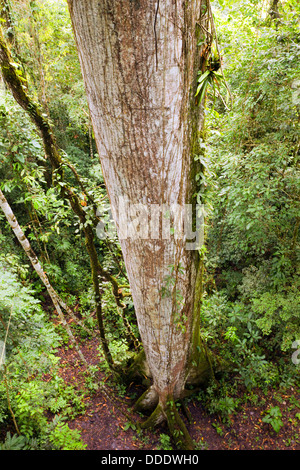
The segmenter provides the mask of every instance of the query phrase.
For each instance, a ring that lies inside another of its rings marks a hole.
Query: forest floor
[[[255,404],[250,401],[241,400],[241,404],[229,417],[224,424],[220,416],[208,413],[196,397],[186,404],[192,420],[184,419],[191,436],[199,450],[300,450],[300,437],[299,414],[300,394],[292,388],[288,390],[264,392],[255,389]],[[170,450],[162,445],[161,436],[169,433],[165,426],[161,426],[153,431],[138,431],[138,423],[142,423],[143,417],[131,409],[135,400],[143,391],[142,387],[131,384],[126,391],[118,389],[109,379],[105,371],[99,373],[99,381],[107,380],[104,390],[100,388],[85,398],[86,408],[83,414],[78,416],[69,422],[69,427],[80,431],[83,442],[87,445],[86,450]],[[63,347],[58,352],[61,359],[61,373],[67,383],[74,385],[80,389],[84,386],[84,377],[82,368],[78,366],[78,359],[75,350]],[[262,421],[265,411],[272,406],[277,406],[281,409],[283,425],[277,434],[269,424]],[[99,340],[95,339],[85,340],[81,347],[89,363],[96,365],[99,361]],[[240,395],[245,395],[243,390]]]

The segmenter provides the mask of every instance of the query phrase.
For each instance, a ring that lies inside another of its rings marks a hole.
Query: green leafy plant
[[[282,418],[282,414],[279,407],[277,406],[276,406],[271,408],[266,412],[266,416],[261,420],[265,423],[266,423],[270,424],[273,429],[277,434],[283,426],[284,424],[281,418]]]
[[[77,430],[73,430],[69,428],[68,424],[64,423],[59,423],[51,433],[49,439],[55,449],[62,450],[85,450],[87,446],[82,442],[80,432]]]
[[[171,439],[169,435],[162,433],[159,436],[160,447],[161,449],[166,451],[169,450],[173,450],[171,443]]]
[[[27,437],[20,435],[15,434],[11,435],[10,431],[6,435],[5,441],[2,443],[0,443],[0,450],[33,450],[37,449],[37,443],[35,439],[28,439]]]
[[[203,73],[199,72],[198,84],[196,93],[195,97],[199,96],[198,101],[201,104],[208,90],[211,89],[213,96],[213,102],[214,104],[217,96],[218,96],[222,99],[223,103],[225,103],[220,93],[221,85],[226,83],[223,75],[219,72],[214,70],[207,70]]]
[[[137,430],[137,425],[130,421],[127,421],[125,424],[123,429],[126,431],[129,429],[133,429],[131,430],[135,431]]]
[[[212,428],[213,426],[216,430],[217,434],[221,436],[221,438],[224,434],[224,432],[221,426],[217,423],[212,423]]]

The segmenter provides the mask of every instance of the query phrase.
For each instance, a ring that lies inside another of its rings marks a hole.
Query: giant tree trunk
[[[198,337],[196,312],[197,296],[196,282],[199,269],[199,255],[197,250],[186,250],[186,239],[156,232],[157,226],[153,208],[176,204],[181,207],[194,201],[194,159],[201,122],[201,107],[195,105],[197,73],[201,65],[201,47],[197,45],[202,34],[200,24],[206,16],[207,1],[155,0],[68,0],[71,17],[75,34],[98,151],[129,278],[140,332],[149,368],[153,378],[153,385],[144,401],[158,402],[161,410],[167,410],[167,403],[182,395],[192,362],[195,364],[196,341]],[[124,215],[131,205],[143,203],[145,220],[153,229],[152,233],[146,233],[146,226],[140,226],[140,236],[124,236]],[[120,200],[127,201],[127,206],[120,207]]]

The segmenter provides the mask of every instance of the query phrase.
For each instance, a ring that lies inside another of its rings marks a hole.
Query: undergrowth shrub
[[[17,448],[21,449],[51,447],[81,448],[79,433],[70,430],[64,421],[71,419],[79,413],[84,411],[83,392],[79,393],[72,385],[67,385],[59,375],[59,359],[56,354],[57,348],[63,343],[53,323],[48,320],[41,306],[40,300],[36,298],[34,290],[22,283],[16,274],[11,271],[6,263],[2,261],[0,272],[0,339],[5,345],[5,360],[0,369],[0,431],[16,425],[21,436],[8,434],[5,441],[0,447],[7,450]],[[58,436],[59,432],[55,427],[58,422],[64,439],[60,440]]]

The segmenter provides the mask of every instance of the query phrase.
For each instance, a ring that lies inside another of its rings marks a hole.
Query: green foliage
[[[0,450],[36,450],[37,447],[36,442],[34,439],[29,439],[24,436],[15,434],[11,435],[10,431],[9,433],[8,431],[5,441],[2,443],[0,443]]]
[[[58,375],[59,360],[55,354],[56,350],[61,344],[61,338],[58,334],[52,322],[47,319],[40,302],[36,297],[35,291],[24,283],[23,272],[17,269],[16,258],[9,258],[1,257],[0,282],[0,338],[3,342],[7,333],[5,365],[0,371],[0,422],[2,426],[10,422],[12,418],[8,400],[18,426],[21,436],[8,436],[4,444],[4,449],[41,447],[50,424],[49,413],[70,419],[84,410],[83,396],[78,394],[72,386],[66,385],[63,379]],[[8,261],[13,262],[13,271]],[[17,274],[21,274],[21,281]]]
[[[135,431],[137,430],[137,426],[132,422],[131,421],[127,421],[125,424],[123,429],[126,431],[129,429],[131,429]]]
[[[215,70],[208,69],[203,73],[199,73],[200,76],[197,81],[198,85],[195,97],[199,96],[199,103],[201,103],[205,97],[208,90],[212,89],[213,107],[214,107],[217,95],[221,97],[220,91],[221,85],[225,83],[225,79],[221,73]],[[223,97],[222,100],[224,102]]]
[[[199,191],[195,198],[206,206],[205,289],[201,312],[201,337],[216,356],[221,356],[229,366],[230,372],[208,388],[205,394],[199,394],[201,401],[227,425],[241,402],[234,397],[235,387],[240,383],[248,390],[297,383],[298,366],[291,362],[291,344],[300,338],[299,279],[299,80],[300,38],[298,25],[299,5],[296,0],[281,3],[278,20],[272,20],[261,0],[220,0],[213,3],[224,74],[220,73],[220,57],[214,58],[206,72],[199,74],[196,98],[200,103],[206,95],[205,107],[206,125],[199,143],[199,154],[194,156],[200,168],[195,177]],[[65,422],[84,410],[82,396],[59,377],[56,347],[68,344],[69,339],[62,326],[54,327],[45,308],[45,292],[22,251],[15,242],[4,216],[0,214],[0,316],[0,341],[5,338],[6,324],[10,323],[6,347],[6,368],[0,371],[0,424],[3,429],[13,424],[7,398],[8,393],[21,436],[8,434],[0,449],[46,449],[80,450],[85,448],[76,429],[72,431]],[[50,164],[45,158],[41,139],[32,123],[7,91],[0,88],[0,184],[53,285],[91,328],[96,324],[90,269],[81,224],[48,181]],[[71,163],[79,175],[86,194],[94,198],[101,216],[107,212],[106,193],[93,137],[79,64],[66,2],[50,0],[36,0],[28,3],[14,2],[12,24],[15,36],[11,51],[19,71],[24,70],[30,95],[41,103],[45,115],[51,119],[62,156]],[[104,322],[110,349],[116,365],[130,355],[125,339],[124,323],[109,285],[101,279]],[[96,248],[103,267],[118,276],[119,284],[127,284],[120,247],[116,239],[109,245],[103,240],[96,240]],[[174,299],[173,322],[185,333],[184,299],[176,287],[176,279],[182,268],[171,266],[161,295]],[[64,162],[65,179],[79,195],[90,225],[95,209],[84,196],[74,173]],[[280,410],[271,407],[263,419],[277,433],[283,425]],[[127,319],[138,337],[131,296],[125,298]],[[99,389],[96,366],[85,379],[89,392]],[[233,108],[229,111],[222,93],[229,83],[233,98]],[[172,450],[169,437],[161,433],[160,439],[162,450]],[[125,395],[125,386],[116,384],[120,396]],[[74,326],[76,336],[85,337],[83,330]],[[222,433],[221,427],[216,424],[217,432]]]
[[[266,413],[266,415],[262,419],[263,422],[270,424],[275,432],[278,433],[284,424],[281,418],[282,418],[282,414],[279,407],[275,406],[276,407],[271,407]]]
[[[48,424],[44,429],[43,434],[40,438],[29,438],[23,435],[13,434],[12,436],[10,432],[7,433],[4,443],[0,443],[0,450],[79,450],[86,450],[86,444],[82,441],[81,436],[79,431],[75,429],[70,429],[69,425],[60,421],[59,419],[54,418],[52,422]]]
[[[240,380],[249,388],[279,384],[282,380],[288,383],[297,381],[298,366],[291,364],[292,344],[300,335],[299,260],[299,104],[297,82],[299,76],[300,40],[298,25],[299,5],[294,2],[280,3],[280,19],[272,22],[262,1],[224,2],[214,2],[214,12],[225,75],[233,96],[233,107],[230,112],[218,102],[213,110],[208,106],[206,113],[207,137],[202,158],[213,177],[207,173],[206,187],[202,189],[202,200],[207,201],[207,247],[204,300],[202,310],[202,337],[215,352],[221,354],[237,372]]]
[[[286,366],[276,362],[276,357],[272,357],[272,349],[276,343],[276,336],[271,343],[271,340],[264,342],[261,330],[261,318],[252,310],[250,306],[242,302],[234,301],[229,301],[224,291],[205,297],[203,302],[201,335],[212,350],[219,354],[221,353],[224,360],[231,364],[231,368],[237,372],[240,379],[248,389],[258,386],[266,387],[278,385],[282,376],[282,368]],[[292,369],[293,376],[296,381],[296,370]]]
[[[300,331],[299,318],[300,314],[299,291],[295,286],[291,286],[291,288],[282,292],[271,293],[273,292],[265,292],[260,296],[253,298],[252,310],[257,314],[258,318],[256,323],[262,331],[264,335],[270,335],[272,331],[274,336],[274,340],[278,343],[283,351],[289,350],[294,340],[300,337]]]
[[[203,392],[199,392],[198,398],[205,407],[209,413],[217,415],[221,419],[224,424],[230,424],[231,420],[231,416],[237,411],[240,403],[240,399],[229,396],[234,394],[234,387],[230,388],[227,383],[224,382],[220,384],[220,388],[216,382],[212,382],[207,389]]]
[[[161,449],[165,451],[169,450],[173,450],[173,448],[171,444],[171,439],[169,435],[162,433],[159,435],[160,447]]]
[[[52,445],[54,450],[85,450],[87,445],[82,442],[81,437],[79,431],[70,429],[68,424],[59,423],[55,428],[50,434],[49,439]]]
[[[13,345],[17,344],[25,350],[33,357],[43,351],[44,353],[49,352],[58,346],[60,342],[60,338],[55,332],[54,326],[45,321],[45,314],[41,307],[40,301],[36,297],[33,288],[24,284],[24,280],[20,281],[15,273],[10,271],[6,258],[0,256],[0,262],[2,262],[0,269],[0,314],[6,325],[7,325],[11,316],[9,332],[14,339],[14,344],[8,336],[7,346],[8,352],[12,351]],[[0,324],[0,337],[3,341],[6,333],[3,324]],[[17,270],[22,276],[24,271]]]
[[[47,420],[44,414],[44,406],[43,408],[44,395],[43,390],[38,382],[34,381],[29,383],[23,384],[21,389],[16,395],[11,398],[15,406],[14,408],[14,412],[16,419],[19,424],[20,432],[27,437],[32,437],[36,429],[42,429],[47,424]]]

